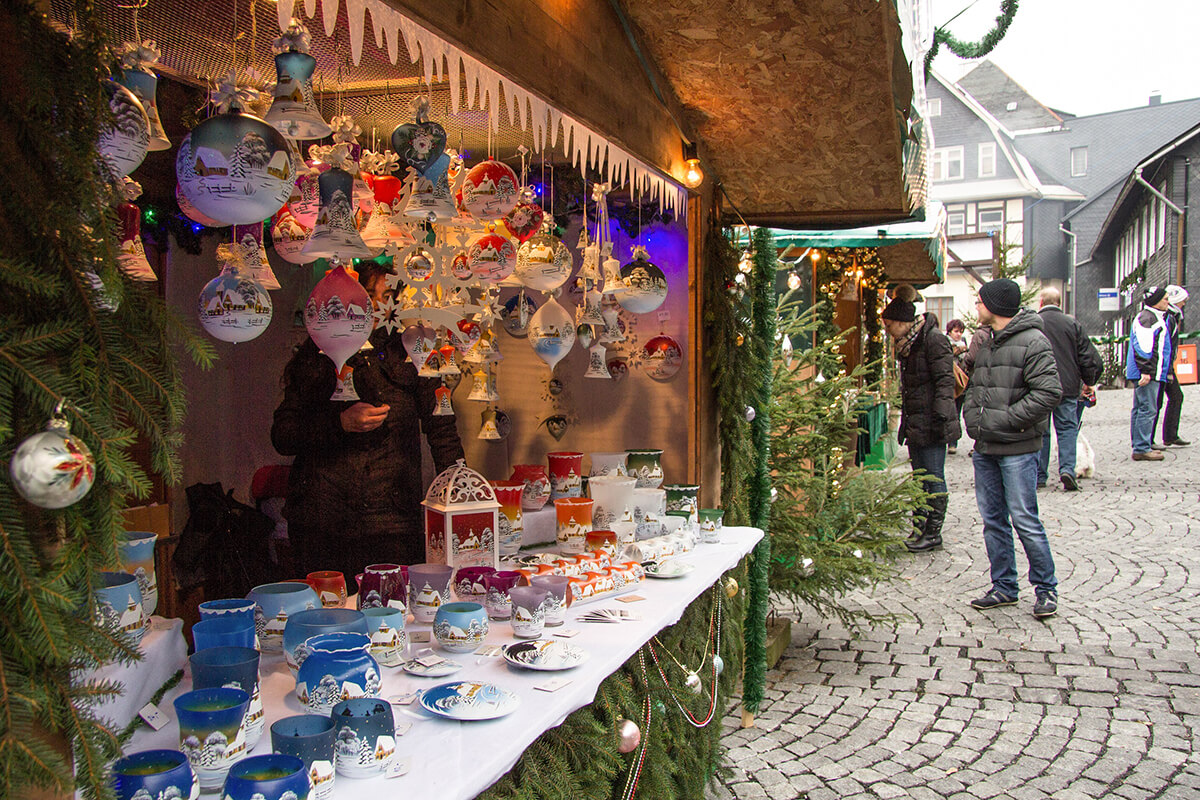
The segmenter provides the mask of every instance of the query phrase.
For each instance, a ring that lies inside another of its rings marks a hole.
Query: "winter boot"
[[[906,541],[906,546],[910,545],[924,537],[928,523],[928,517],[929,511],[926,509],[918,509],[913,512],[912,521],[913,529]]]
[[[926,523],[923,535],[913,541],[906,542],[906,546],[909,551],[915,553],[925,552],[942,549],[941,529],[944,521],[948,503],[948,496],[944,494],[930,496],[929,501],[930,508],[926,513]]]

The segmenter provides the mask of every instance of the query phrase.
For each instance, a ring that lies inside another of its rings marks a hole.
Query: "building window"
[[[961,212],[947,213],[947,236],[958,236],[965,234],[965,213]]]
[[[978,147],[978,177],[983,178],[994,177],[996,173],[996,146],[994,142],[980,143]]]
[[[936,182],[943,181],[961,180],[963,176],[963,155],[964,149],[961,145],[956,147],[934,148],[932,155],[932,180]]]
[[[1166,204],[1156,198],[1156,222],[1159,234],[1159,238],[1160,246],[1166,244],[1166,227],[1165,223],[1166,217]],[[1159,190],[1162,191],[1163,187],[1159,187]]]
[[[939,326],[944,330],[946,323],[955,318],[954,315],[954,298],[951,296],[935,297],[925,296],[925,312],[934,314],[938,320]]]
[[[941,98],[928,98],[926,104],[927,117],[937,117],[941,115]]]
[[[1072,177],[1081,177],[1087,175],[1088,165],[1088,149],[1085,145],[1084,147],[1070,148],[1070,165]]]
[[[1003,225],[1003,218],[1004,214],[1003,209],[981,209],[978,213],[978,230],[981,232],[1000,231]]]

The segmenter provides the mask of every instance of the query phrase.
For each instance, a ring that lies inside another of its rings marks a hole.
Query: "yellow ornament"
[[[739,333],[736,338],[736,345],[740,347],[744,344],[744,334]]]
[[[736,579],[731,576],[725,579],[725,591],[728,598],[732,599],[739,593],[739,585]]]

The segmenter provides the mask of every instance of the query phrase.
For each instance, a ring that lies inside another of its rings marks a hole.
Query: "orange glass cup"
[[[347,598],[347,588],[344,576],[341,572],[329,570],[310,572],[305,578],[305,582],[318,594],[324,608],[342,607],[345,603]]]
[[[556,534],[560,552],[582,555],[586,550],[586,536],[592,529],[592,518],[593,502],[590,498],[576,497],[561,497],[554,501],[556,512]]]

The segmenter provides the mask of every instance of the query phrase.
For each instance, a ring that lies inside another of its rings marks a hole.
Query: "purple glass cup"
[[[508,570],[502,570],[484,576],[483,580],[486,588],[486,595],[484,604],[487,610],[489,618],[493,620],[507,620],[511,618],[512,612],[512,604],[507,591],[516,586],[521,577],[521,573]]]
[[[530,580],[533,587],[545,590],[547,594],[544,605],[545,611],[545,626],[551,627],[563,625],[565,621],[565,611],[572,601],[572,596],[569,590],[569,578],[565,576],[549,575],[533,576]]]
[[[374,564],[366,567],[362,575],[358,577],[359,588],[358,599],[358,609],[388,606],[394,600],[402,604],[406,603],[406,568],[396,564]]]
[[[460,601],[483,603],[486,595],[486,587],[483,580],[486,575],[496,572],[495,568],[483,566],[467,566],[459,569],[455,575],[453,587],[455,594]]]
[[[433,623],[438,609],[441,605],[450,601],[450,583],[453,572],[453,568],[447,564],[415,564],[408,568],[409,584],[409,611],[413,614],[415,622],[425,624]]]

